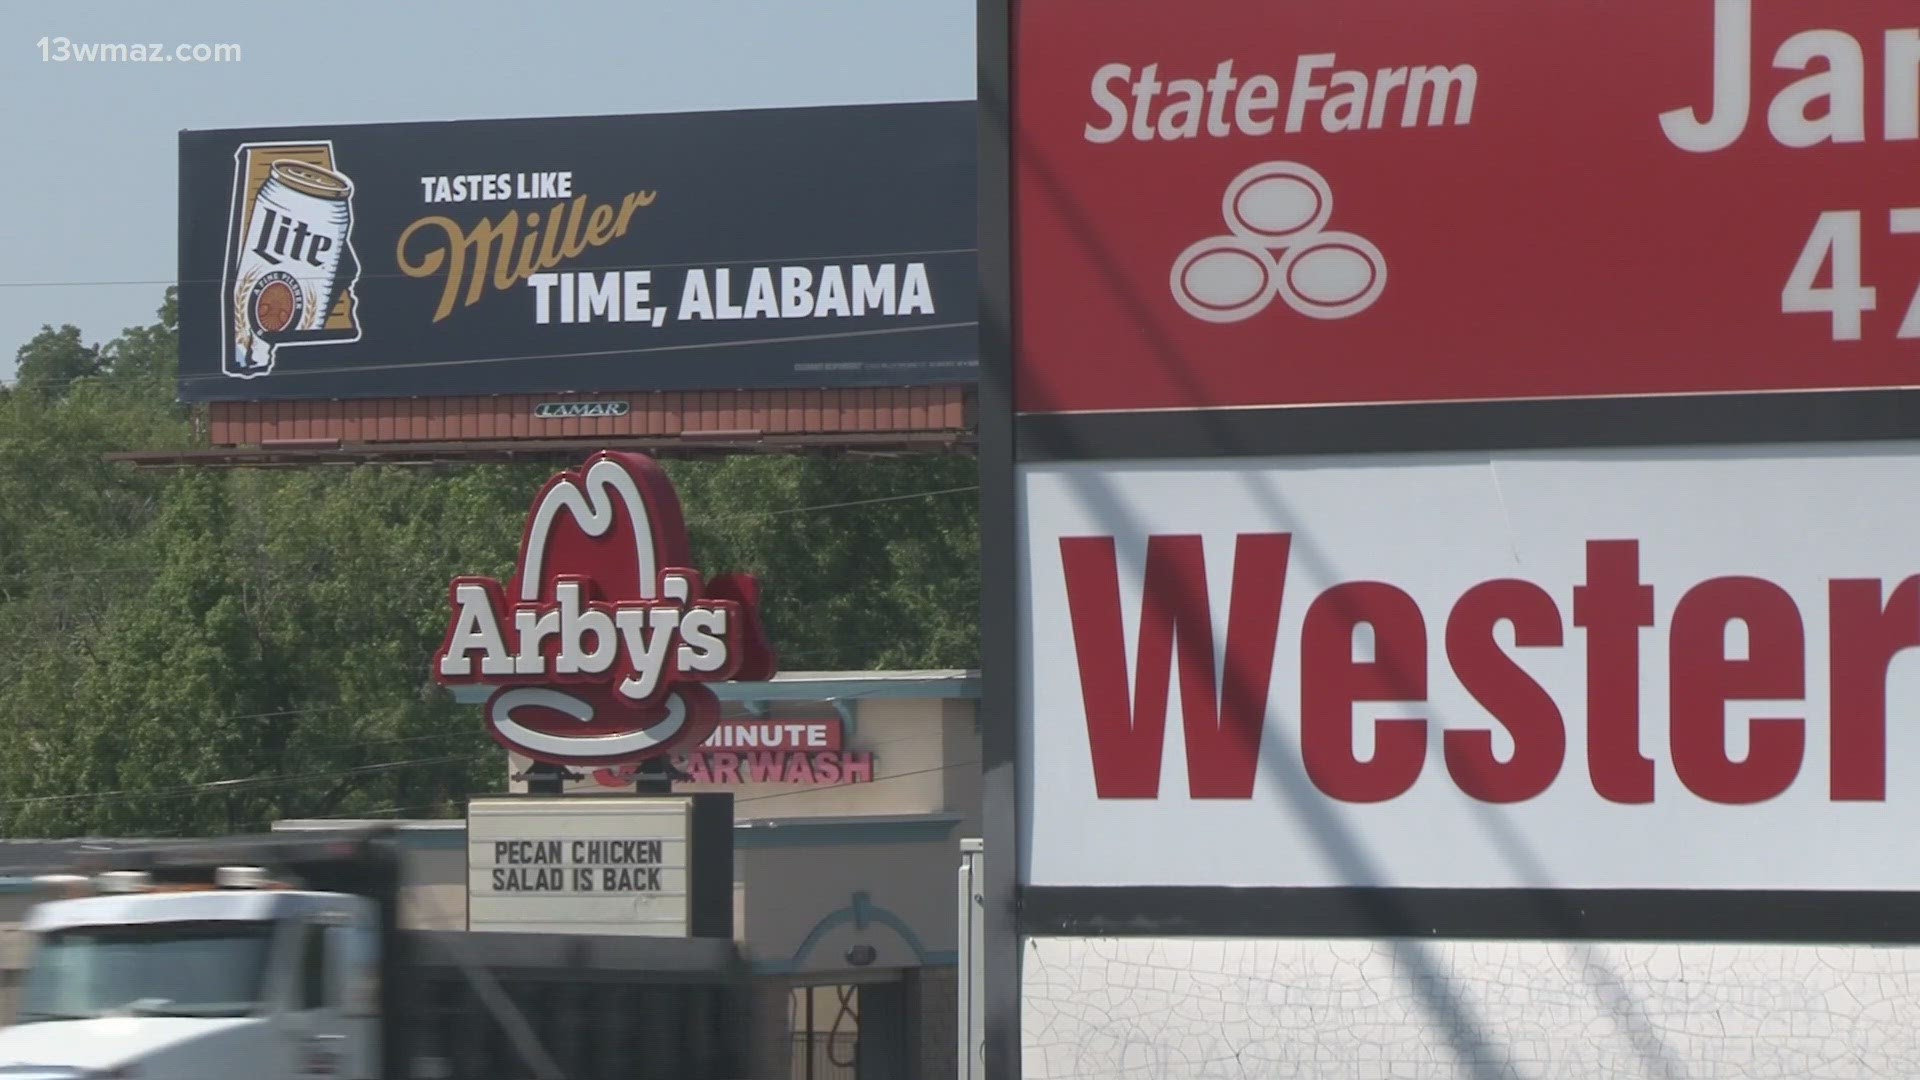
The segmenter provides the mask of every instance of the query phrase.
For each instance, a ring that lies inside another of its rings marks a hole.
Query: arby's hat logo
[[[720,705],[707,682],[771,679],[778,665],[759,618],[757,579],[730,573],[704,580],[693,564],[679,499],[662,466],[641,454],[605,451],[592,454],[581,468],[554,476],[539,493],[525,529],[516,573],[505,585],[486,577],[456,577],[450,588],[451,620],[433,668],[438,683],[495,686],[485,710],[489,732],[501,745],[538,761],[564,765],[601,766],[632,764],[702,745],[720,721]]]

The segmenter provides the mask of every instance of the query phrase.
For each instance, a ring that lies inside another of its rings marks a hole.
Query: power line
[[[901,335],[977,327],[977,319],[939,323],[713,341],[566,352],[527,353],[402,363],[379,363],[355,365],[330,365],[323,368],[281,370],[274,377],[281,381],[302,376],[378,373],[550,360],[573,360],[689,352],[797,342],[818,342]],[[227,377],[219,372],[184,372],[175,376],[175,383],[222,382]],[[12,386],[65,385],[79,380],[49,376],[33,380],[17,380]]]
[[[886,496],[806,507],[766,511],[746,511],[735,513],[723,513],[689,521],[689,526],[706,525],[748,518],[778,517],[787,515],[865,506],[968,492],[976,492],[980,490],[979,484],[962,486],[893,496]]]
[[[844,783],[832,784],[755,796],[736,800],[736,804],[757,802],[771,799],[792,797],[824,790],[831,790],[852,786],[864,787],[875,784],[922,775],[944,772],[956,768],[979,767],[980,761],[965,761],[946,764],[939,766],[893,774],[868,781],[861,782],[856,785]]]
[[[860,507],[979,491],[978,484],[830,503],[762,511],[721,512],[687,519],[688,528],[710,527],[739,521],[779,517]],[[15,580],[57,580],[86,577],[106,577],[122,575],[152,575],[157,566],[151,565],[47,570],[0,575],[0,581]]]
[[[213,793],[248,792],[322,779],[335,779],[359,775],[370,775],[402,769],[475,761],[496,751],[490,750],[470,753],[381,763],[340,770],[279,777],[239,778],[157,789],[121,789],[109,791],[81,792],[0,800],[0,808],[61,803],[100,801],[125,798],[154,799]]]
[[[125,789],[15,798],[0,801],[0,808],[42,805],[99,802],[128,798],[149,799],[173,798],[214,793],[257,792],[318,780],[377,774],[405,769],[477,761],[502,751],[495,748],[476,752],[379,763],[346,769],[281,777],[239,778],[157,789]],[[864,786],[947,771],[952,769],[978,767],[980,762],[976,760],[951,763],[879,777],[858,784]],[[805,795],[855,785],[838,783],[736,799],[736,805]]]
[[[326,376],[394,371],[407,371],[543,360],[562,360],[625,357],[663,353],[680,353],[797,342],[817,342],[900,335],[976,327],[977,320],[855,330],[783,335],[743,339],[554,353],[533,353],[400,363],[352,365],[330,365],[323,368],[279,370],[274,377],[282,381],[301,376]],[[221,372],[185,373],[178,376],[179,382],[220,382],[227,377]]]
[[[828,255],[796,255],[658,263],[617,262],[613,263],[583,262],[568,263],[565,268],[570,270],[599,272],[646,269],[684,269],[698,267],[728,268],[783,263],[832,263],[974,254],[978,251],[977,246],[903,251]],[[118,279],[82,279],[0,282],[0,288],[115,287],[134,286],[221,287],[224,283],[222,279],[184,279],[174,276],[165,278]],[[399,272],[367,272],[362,270],[355,281],[396,280],[419,280],[414,276]]]
[[[952,769],[979,767],[980,761],[964,761],[888,775],[855,785],[840,783],[798,788],[792,791],[753,796],[736,800],[736,805],[773,799],[801,796],[853,786],[866,786],[911,777],[944,772]],[[473,797],[469,796],[404,807],[392,806],[356,812],[305,818],[301,820],[332,821],[350,821],[362,818],[395,813],[405,813],[449,807]],[[256,827],[269,825],[283,818],[277,817],[246,823]],[[420,819],[425,820],[455,820],[451,819]]]
[[[393,806],[355,812],[306,818],[303,820],[349,820],[391,813],[404,813],[448,807],[465,799],[456,797],[437,802],[403,807]],[[861,782],[856,786],[948,771],[952,769],[978,767],[979,761],[961,761],[879,777],[871,781]],[[798,796],[857,785],[846,783],[834,783],[738,799],[736,803],[749,803],[768,799]],[[915,734],[877,742],[864,748],[867,752],[877,753],[889,747],[923,740],[925,734]],[[256,825],[271,825],[279,817],[250,823]]]

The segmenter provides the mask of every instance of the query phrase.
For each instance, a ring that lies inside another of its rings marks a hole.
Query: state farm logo
[[[501,745],[538,761],[564,765],[599,766],[635,763],[703,744],[719,721],[719,702],[705,682],[771,679],[778,662],[759,621],[757,580],[747,575],[718,575],[705,581],[692,564],[681,504],[660,465],[639,454],[605,451],[592,455],[581,469],[557,475],[542,489],[526,526],[516,576],[506,585],[484,577],[457,577],[450,587],[451,622],[434,664],[438,683],[497,686],[485,709],[489,731]]]
[[[1300,315],[1322,320],[1346,319],[1369,309],[1385,289],[1388,265],[1376,246],[1357,234],[1327,229],[1334,209],[1331,187],[1322,175],[1304,164],[1280,161],[1256,165],[1234,178],[1222,198],[1222,214],[1229,233],[1203,239],[1189,246],[1173,263],[1169,287],[1180,307],[1195,318],[1216,323],[1240,322],[1261,313],[1277,296]]]

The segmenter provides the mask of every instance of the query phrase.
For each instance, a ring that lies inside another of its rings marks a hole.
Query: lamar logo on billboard
[[[534,417],[542,419],[606,418],[627,416],[630,410],[630,403],[622,401],[595,401],[591,402],[542,402],[535,406]]]
[[[252,379],[272,373],[278,348],[354,342],[361,336],[354,289],[361,268],[351,242],[354,184],[335,164],[332,142],[244,143],[237,150],[222,291],[224,323],[221,370],[231,378]]]
[[[591,455],[581,469],[553,476],[537,498],[526,526],[517,571],[507,585],[482,577],[457,577],[450,587],[451,622],[435,661],[434,675],[441,684],[478,684],[498,688],[485,705],[489,731],[502,746],[540,762],[593,767],[636,763],[703,744],[719,722],[720,704],[705,682],[770,679],[778,666],[758,613],[758,582],[749,575],[719,575],[707,580],[694,568],[678,496],[661,466],[640,454],[605,451]]]

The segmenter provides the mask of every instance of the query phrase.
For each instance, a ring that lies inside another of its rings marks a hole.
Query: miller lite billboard
[[[970,383],[976,378],[974,110],[971,102],[185,132],[180,135],[181,400],[242,401],[757,388],[816,388]]]
[[[581,468],[554,475],[540,493],[526,523],[516,571],[506,583],[483,577],[456,577],[449,590],[450,618],[432,673],[442,685],[480,685],[493,690],[485,705],[486,728],[499,745],[539,762],[592,768],[633,764],[702,746],[720,723],[721,703],[705,684],[732,679],[765,680],[777,671],[777,658],[761,626],[758,580],[743,574],[703,575],[694,565],[678,497],[663,467],[644,455],[603,450],[590,456]]]

